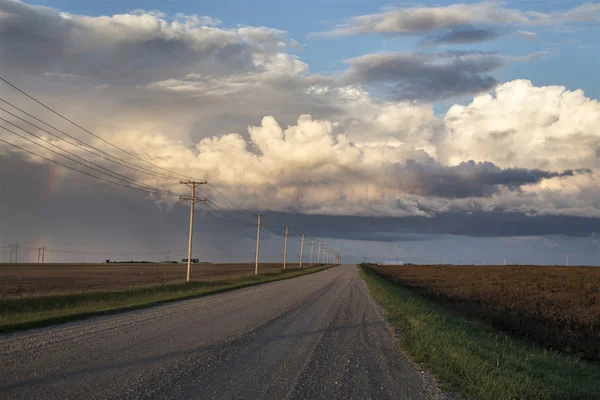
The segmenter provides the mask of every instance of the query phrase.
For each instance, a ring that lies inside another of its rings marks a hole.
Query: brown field
[[[171,283],[185,282],[187,265],[181,264],[124,264],[0,264],[0,298],[8,298],[95,291],[120,290]],[[192,264],[191,271],[191,280],[196,281],[219,280],[237,277],[254,275],[254,264],[239,264]],[[265,263],[259,265],[259,273],[279,271],[282,267],[281,263]],[[298,264],[287,263],[288,268],[298,268]]]
[[[549,267],[527,266],[371,266],[376,273],[455,310],[466,317],[480,319],[514,336],[531,341],[546,348],[573,354],[590,361],[600,362],[600,267]]]

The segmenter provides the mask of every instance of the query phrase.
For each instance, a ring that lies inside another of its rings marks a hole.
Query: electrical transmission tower
[[[46,248],[48,247],[45,246],[37,248],[38,252],[38,264],[41,263],[43,264],[45,260],[45,251],[48,249]]]
[[[9,245],[10,249],[10,263],[13,263],[13,253],[15,254],[14,261],[16,263],[18,263],[18,249],[20,246],[18,243]]]
[[[186,281],[189,282],[190,280],[192,249],[193,227],[194,215],[195,203],[202,201],[207,201],[207,198],[197,198],[195,190],[197,185],[207,184],[207,180],[201,181],[183,180],[179,183],[191,187],[192,192],[192,196],[180,196],[180,200],[182,200],[190,203],[190,221],[189,238],[188,247],[187,270],[187,276]]]

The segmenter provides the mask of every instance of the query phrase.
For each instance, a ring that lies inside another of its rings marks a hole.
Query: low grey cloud
[[[424,44],[430,46],[446,44],[468,44],[486,41],[496,38],[502,35],[502,33],[496,29],[469,27],[457,27],[457,28],[442,32],[430,38],[425,40]]]
[[[343,75],[342,82],[355,83],[361,82],[367,85],[374,85],[387,94],[390,99],[419,99],[427,101],[476,93],[490,90],[499,82],[488,73],[504,66],[504,59],[496,53],[472,52],[442,52],[438,53],[387,53],[371,54],[347,60],[350,67]]]
[[[421,196],[428,196],[448,198],[488,197],[498,193],[504,188],[511,190],[518,190],[525,185],[537,184],[545,179],[571,177],[577,174],[592,174],[591,170],[587,169],[573,170],[569,169],[560,172],[537,169],[515,168],[501,168],[489,162],[477,162],[473,161],[463,162],[455,166],[444,166],[432,160],[427,163],[418,162],[414,160],[408,160],[405,165],[396,164],[392,168],[390,175],[398,189],[404,192]]]
[[[422,35],[460,27],[466,25],[475,25],[492,26],[504,28],[509,27],[549,25],[561,26],[577,24],[590,24],[600,20],[600,5],[592,3],[585,3],[564,11],[553,12],[523,11],[504,7],[501,2],[487,2],[428,7],[391,7],[380,13],[363,15],[354,17],[332,30],[318,35],[331,36],[344,36],[360,34],[380,34],[390,36]]]

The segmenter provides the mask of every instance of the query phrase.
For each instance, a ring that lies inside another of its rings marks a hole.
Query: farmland
[[[331,265],[320,265],[301,269],[292,265],[285,271],[280,268],[280,264],[263,265],[259,275],[255,275],[246,264],[219,264],[215,265],[199,264],[193,272],[194,280],[186,284],[184,276],[174,275],[172,283],[161,284],[161,273],[166,277],[166,272],[160,272],[160,267],[167,268],[167,265],[144,265],[146,272],[156,268],[155,276],[144,280],[124,279],[133,274],[143,265],[124,265],[119,269],[98,272],[92,268],[87,275],[81,272],[86,266],[80,266],[70,273],[74,277],[73,282],[61,286],[56,283],[37,286],[30,283],[38,281],[31,279],[23,279],[29,292],[20,293],[16,295],[12,292],[0,300],[0,332],[8,332],[80,319],[95,315],[108,314],[146,307],[152,305],[173,301],[193,298],[274,281],[283,280],[328,269]],[[173,265],[181,272],[185,272],[185,266]],[[114,278],[112,285],[108,283],[109,277]],[[205,266],[204,276],[199,266]],[[47,281],[52,282],[51,273]],[[72,292],[65,292],[66,286]],[[153,275],[148,272],[142,275]],[[29,273],[36,270],[32,268]]]
[[[187,265],[179,264],[155,264],[147,263],[132,264],[128,263],[118,264],[0,264],[0,298],[13,298],[87,292],[125,290],[165,284],[179,283],[185,281]],[[191,281],[213,281],[254,275],[254,264],[239,264],[192,264]],[[281,263],[264,263],[259,265],[260,273],[279,271],[282,267]],[[298,264],[287,263],[288,268],[298,268]]]
[[[466,317],[481,320],[514,336],[562,353],[570,353],[589,361],[600,362],[600,268],[590,267],[484,266],[369,266],[379,275],[443,305]]]

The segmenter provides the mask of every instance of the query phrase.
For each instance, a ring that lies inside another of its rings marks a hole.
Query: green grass
[[[369,269],[363,266],[360,273],[368,285],[373,297],[385,310],[389,324],[396,330],[399,347],[415,361],[422,364],[439,378],[445,388],[455,390],[470,399],[600,399],[600,365],[588,363],[572,357],[562,356],[512,338],[478,321],[465,319],[404,288],[382,278]]]
[[[221,281],[183,283],[120,291],[83,293],[79,294],[60,295],[3,300],[0,301],[0,333],[4,333],[77,320],[93,316],[117,313],[167,302],[188,299],[270,282],[287,279],[320,271],[332,267],[331,265],[276,272],[271,272],[255,276],[238,278]]]

